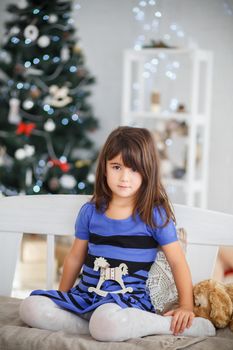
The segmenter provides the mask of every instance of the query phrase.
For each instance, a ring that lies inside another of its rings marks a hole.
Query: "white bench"
[[[34,196],[26,196],[4,197],[0,198],[0,295],[10,296],[11,294],[15,270],[22,237],[23,233],[40,234],[47,235],[47,285],[40,288],[53,289],[54,253],[54,239],[55,235],[73,235],[75,219],[80,208],[90,197],[85,195],[36,195]],[[233,215],[180,205],[174,205],[176,218],[178,227],[184,227],[187,232],[187,259],[191,269],[193,283],[211,277],[219,245],[233,246]]]

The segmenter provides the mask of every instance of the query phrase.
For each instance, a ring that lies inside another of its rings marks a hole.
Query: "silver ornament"
[[[33,41],[37,39],[39,35],[39,31],[37,27],[34,25],[28,25],[24,30],[24,37],[27,39],[29,39]]]
[[[38,46],[40,46],[42,48],[48,47],[50,43],[50,38],[48,37],[49,36],[43,35],[39,37],[37,41]]]
[[[26,155],[25,150],[22,148],[20,148],[16,150],[15,153],[15,157],[17,160],[21,160],[25,159]]]
[[[18,124],[20,121],[21,120],[19,112],[20,104],[20,100],[16,98],[11,98],[9,101],[9,110],[8,119],[9,123],[14,124]]]
[[[50,14],[49,17],[48,22],[51,23],[56,23],[58,20],[58,16],[55,14]]]
[[[76,186],[77,182],[75,178],[73,177],[75,176],[69,175],[62,175],[60,179],[60,183],[62,187],[68,189],[72,189]]]
[[[25,110],[29,110],[34,107],[34,102],[32,100],[28,99],[24,101],[22,105]]]
[[[52,119],[51,118],[47,120],[44,125],[44,130],[48,132],[51,132],[55,130],[56,126],[56,125]]]

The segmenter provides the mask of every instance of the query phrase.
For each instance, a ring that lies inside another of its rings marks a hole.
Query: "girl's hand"
[[[189,309],[181,306],[182,307],[176,308],[178,309],[173,309],[165,313],[164,316],[172,316],[171,326],[170,328],[174,335],[177,335],[185,330],[185,328],[189,328],[192,324],[193,319],[195,316],[195,315],[192,310]]]

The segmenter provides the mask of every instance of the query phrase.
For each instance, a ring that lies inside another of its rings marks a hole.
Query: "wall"
[[[233,213],[233,114],[232,84],[233,80],[233,14],[227,14],[227,8],[233,9],[233,0],[164,0],[159,2],[163,16],[160,27],[162,35],[173,21],[182,26],[189,42],[193,41],[201,48],[213,51],[214,55],[214,69],[211,114],[211,125],[209,183],[208,208]],[[84,52],[86,56],[88,66],[97,79],[97,84],[93,89],[93,94],[91,101],[95,107],[96,115],[100,120],[101,128],[95,135],[99,146],[111,129],[119,125],[121,112],[122,66],[124,49],[131,48],[137,35],[140,31],[139,26],[133,16],[132,9],[139,2],[135,0],[80,0],[81,10],[75,10],[73,15]],[[3,36],[4,9],[6,4],[13,1],[1,0],[0,5],[0,32]]]

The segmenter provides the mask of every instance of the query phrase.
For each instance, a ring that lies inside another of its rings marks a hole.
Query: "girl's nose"
[[[123,169],[123,170],[121,174],[121,181],[124,181],[125,182],[129,180],[129,173],[128,169]]]

